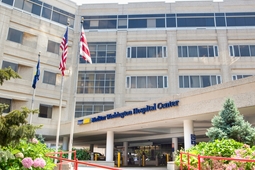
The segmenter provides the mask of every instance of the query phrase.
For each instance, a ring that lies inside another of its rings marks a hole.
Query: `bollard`
[[[118,153],[118,167],[120,167],[120,153]]]
[[[169,160],[169,154],[167,154],[167,163]]]
[[[145,155],[143,155],[143,168],[145,165]]]
[[[95,161],[97,161],[97,154],[95,154]]]

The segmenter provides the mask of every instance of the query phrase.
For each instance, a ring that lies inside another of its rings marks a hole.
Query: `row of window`
[[[152,28],[176,28],[181,27],[179,28],[186,27],[226,27],[249,26],[255,26],[255,12],[243,12],[241,13],[190,13],[168,14],[149,14],[127,15],[115,15],[93,16],[83,16],[85,20],[83,24],[84,29],[129,29]]]
[[[167,88],[168,86],[168,77],[166,76],[127,76],[126,79],[126,88]]]
[[[179,76],[179,87],[182,88],[202,88],[218,84],[221,84],[221,76],[217,75],[181,75],[183,76]]]
[[[73,28],[74,24],[75,15],[65,11],[53,6],[38,0],[0,0],[2,3],[12,6],[16,9],[19,9],[25,12],[27,12],[46,19],[51,20],[64,25],[67,25],[67,21],[69,18],[70,27]]]
[[[163,58],[167,57],[167,50],[166,46],[149,46],[147,47],[127,47],[127,58],[160,58],[164,57]]]
[[[246,57],[255,56],[255,45],[231,45],[229,46],[230,56],[239,57]]]
[[[98,113],[114,109],[114,102],[76,102],[75,115],[75,117],[80,117],[89,115]]]
[[[216,57],[220,56],[218,54],[218,46],[208,46],[204,45],[206,46],[178,46],[178,57]]]
[[[48,71],[44,71],[43,78],[43,83],[54,85],[56,84],[56,79],[57,73],[50,72]],[[16,72],[18,72],[18,64],[6,61],[3,61],[2,64],[2,69],[8,68],[10,67]]]
[[[24,44],[24,32],[22,32],[18,30],[11,28],[9,28],[7,39],[7,40],[18,43],[23,44]],[[52,53],[59,54],[60,44],[50,40],[48,40],[48,42],[47,51]],[[25,40],[27,40],[26,38]]]

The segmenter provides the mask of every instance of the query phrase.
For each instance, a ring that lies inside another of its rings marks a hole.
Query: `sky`
[[[158,2],[158,1],[162,2],[166,1],[165,2],[183,1],[185,1],[183,0],[72,0],[72,1],[76,2],[77,5],[86,4],[102,3],[112,3],[127,4],[129,2]],[[184,0],[186,1],[193,1],[195,0]],[[196,0],[199,1],[201,0]]]

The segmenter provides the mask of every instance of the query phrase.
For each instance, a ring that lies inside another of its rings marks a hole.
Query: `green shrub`
[[[75,151],[76,149],[76,159],[81,160],[90,160],[91,158],[90,154],[88,149],[82,148],[84,149],[78,149],[72,148],[72,151]],[[68,158],[68,154],[63,154],[63,158],[69,159]],[[73,152],[71,160],[72,159],[73,161],[74,157],[74,154]],[[64,150],[63,152],[65,152]]]
[[[0,160],[0,169],[5,170],[10,170],[25,169],[21,161],[25,158],[29,157],[33,160],[35,160],[37,158],[42,158],[45,160],[46,164],[44,168],[36,167],[38,168],[36,168],[32,166],[30,169],[31,170],[51,170],[56,166],[51,158],[47,157],[45,157],[45,153],[50,153],[55,151],[51,149],[47,149],[46,144],[42,144],[39,140],[38,143],[27,142],[26,140],[20,140],[20,141],[19,145],[13,146],[15,147],[9,146],[5,148],[0,148],[0,152],[1,154],[1,150],[7,153],[11,152],[12,156],[9,155],[9,158]],[[15,154],[15,158],[14,156]]]
[[[222,139],[224,140],[216,140],[215,142],[205,143],[207,142],[202,142],[197,145],[192,147],[186,151],[182,150],[178,151],[178,155],[176,157],[175,164],[176,162],[177,166],[181,166],[180,153],[181,152],[189,153],[194,155],[209,156],[219,157],[236,158],[255,159],[255,147],[250,148],[250,146],[242,143],[236,142],[235,140],[231,139],[225,140],[227,139]],[[231,161],[225,160],[224,160],[223,160],[201,159],[202,165],[202,169],[208,169],[206,170],[221,168],[226,168],[230,166],[237,167],[231,169],[235,170],[241,168],[248,170],[255,168],[255,163]],[[198,158],[196,157],[190,156],[190,165],[195,167],[198,168]],[[185,163],[188,163],[187,156],[188,155],[183,155],[181,160]]]

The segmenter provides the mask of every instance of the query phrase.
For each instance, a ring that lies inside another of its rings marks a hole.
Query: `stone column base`
[[[180,170],[181,168],[177,166],[174,162],[175,161],[169,161],[171,162],[167,162],[167,170]]]

